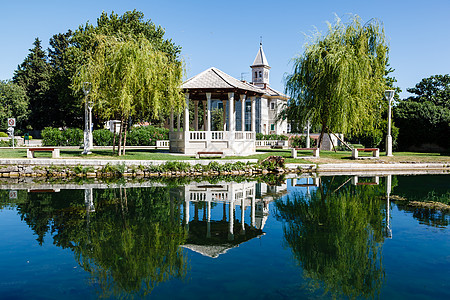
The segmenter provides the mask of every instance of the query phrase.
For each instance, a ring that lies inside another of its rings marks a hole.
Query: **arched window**
[[[257,72],[255,70],[255,78],[257,78]]]
[[[262,73],[263,72],[259,71],[259,77],[262,78]]]

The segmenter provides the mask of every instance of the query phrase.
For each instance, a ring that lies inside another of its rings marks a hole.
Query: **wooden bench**
[[[352,157],[353,159],[364,158],[379,158],[379,148],[355,148],[353,149],[352,150]],[[372,152],[372,157],[359,157],[358,154],[359,151],[364,152]]]
[[[297,155],[297,151],[302,151],[307,150],[312,151],[313,157],[315,158],[319,158],[319,152],[320,152],[319,148],[292,148],[291,153],[292,151],[292,157],[294,158],[298,158]]]
[[[60,156],[60,149],[52,148],[28,148],[27,151],[27,158],[35,158],[34,152],[52,152],[52,158],[59,158]]]
[[[201,157],[200,156],[208,155],[209,156],[221,156],[221,158],[224,158],[225,156],[223,152],[215,151],[217,152],[209,151],[200,151],[202,152],[197,152],[196,157],[197,159]]]

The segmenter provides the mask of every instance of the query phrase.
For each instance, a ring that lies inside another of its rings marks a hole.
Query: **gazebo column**
[[[256,224],[255,219],[256,219],[255,216],[256,206],[255,208],[256,203],[255,203],[256,201],[255,196],[253,193],[251,200],[251,226],[254,227],[255,227]]]
[[[223,101],[223,118],[224,122],[223,127],[223,131],[226,131],[227,128],[226,123],[227,123],[226,120],[227,104],[227,100],[223,100],[222,103]],[[229,130],[229,127],[228,128]]]
[[[185,102],[186,102],[184,114],[184,130],[185,132],[189,132],[189,93],[186,93],[185,96]]]
[[[211,225],[210,221],[211,217],[211,202],[208,198],[207,205],[207,238],[210,238],[211,236]]]
[[[229,241],[233,241],[234,239],[234,205],[233,194],[231,194],[231,200],[229,203],[229,228],[228,239]]]
[[[234,104],[234,94],[233,92],[229,92],[228,94],[229,106],[229,130],[231,133],[232,131],[231,136],[234,137],[234,133],[236,126],[235,120],[236,121],[235,115]]]
[[[207,116],[207,101],[203,100],[202,99],[203,111],[203,131],[207,131],[207,119],[208,121]]]
[[[245,234],[245,198],[244,196],[241,200],[241,231],[242,234]],[[244,190],[244,194],[245,196],[245,192]]]
[[[245,131],[245,107],[246,95],[244,94],[245,95],[240,95],[241,105],[241,131]]]
[[[194,101],[194,130],[197,131],[199,130],[198,123],[198,101]]]
[[[174,130],[174,114],[173,109],[172,107],[170,114],[170,119],[169,123],[170,121],[169,128],[170,132],[173,132]]]
[[[256,131],[256,116],[255,105],[255,101],[256,97],[254,96],[252,97],[251,98],[251,131]]]
[[[206,93],[207,101],[207,113],[205,123],[205,130],[207,131],[211,131],[211,93]]]

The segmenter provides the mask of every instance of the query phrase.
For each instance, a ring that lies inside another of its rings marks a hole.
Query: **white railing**
[[[206,132],[204,131],[189,131],[189,139],[192,140],[206,140]]]
[[[170,144],[169,140],[157,140],[156,143],[156,148],[159,149],[169,149],[169,144]]]
[[[169,133],[170,140],[184,140],[185,137],[192,141],[224,140],[228,141],[232,136],[230,131],[190,131],[186,133],[181,131],[179,132],[175,131]],[[243,140],[255,140],[256,132],[240,131],[234,131],[234,139],[242,141]]]
[[[288,145],[288,141],[286,140],[256,140],[256,147],[268,147],[277,145],[286,146]]]

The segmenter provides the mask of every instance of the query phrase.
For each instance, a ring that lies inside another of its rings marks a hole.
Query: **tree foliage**
[[[310,41],[305,47],[304,55],[294,58],[293,73],[286,77],[286,93],[291,97],[288,105],[282,112],[279,118],[286,118],[296,121],[300,124],[305,124],[308,119],[313,126],[321,125],[322,133],[329,130],[334,132],[355,133],[375,127],[382,113],[383,92],[386,88],[386,82],[384,77],[388,56],[388,48],[385,39],[383,26],[376,20],[372,20],[363,25],[359,17],[355,15],[347,25],[338,20],[334,25],[329,24],[327,36],[318,35],[310,37]]]
[[[21,65],[19,65],[13,76],[13,81],[25,89],[29,102],[29,108],[30,114],[28,122],[33,128],[43,128],[46,124],[45,117],[48,116],[48,108],[51,102],[48,96],[50,77],[50,70],[47,61],[47,56],[41,45],[41,41],[36,37],[33,49],[29,49],[30,52]]]
[[[116,118],[121,120],[121,135],[122,129],[126,130],[126,122],[130,116],[138,116],[152,115],[157,116],[163,111],[173,108],[178,111],[182,109],[184,102],[180,88],[182,73],[181,63],[177,61],[171,61],[166,54],[157,50],[143,35],[136,38],[129,36],[118,37],[101,35],[95,35],[96,46],[87,63],[81,66],[73,79],[73,89],[77,92],[81,91],[83,82],[92,82],[92,89],[89,97],[94,103],[94,110],[104,119]],[[119,143],[119,156],[120,154],[120,141]],[[119,141],[123,140],[120,135]]]
[[[73,93],[71,88],[72,78],[77,72],[78,68],[86,62],[95,50],[97,46],[96,35],[119,37],[130,36],[136,39],[141,36],[148,40],[155,49],[165,54],[168,60],[175,62],[179,61],[180,47],[176,45],[169,39],[164,38],[165,31],[161,26],[157,26],[149,20],[144,20],[144,14],[135,10],[126,12],[121,16],[113,12],[108,15],[104,11],[94,24],[86,23],[74,31],[70,30],[64,33],[59,33],[52,36],[47,53],[42,49],[40,40],[36,38],[35,46],[16,71],[13,79],[15,83],[23,86],[30,101],[30,109],[32,113],[30,117],[31,125],[37,129],[42,129],[47,126],[60,127],[81,127],[83,123],[83,112],[84,108],[82,104],[83,92]],[[94,111],[94,122],[97,124],[104,121]],[[152,115],[138,116],[145,120],[154,119]]]
[[[84,200],[83,190],[68,190],[53,194],[37,193],[22,195],[22,203],[18,204],[18,211],[21,218],[33,231],[40,246],[44,243],[46,235],[51,235],[56,246],[71,249],[80,266],[88,273],[98,289],[100,298],[142,298],[150,293],[160,283],[174,278],[183,279],[187,274],[188,262],[180,245],[186,241],[187,233],[181,224],[180,200],[170,197],[170,188],[150,188],[128,189],[122,188],[92,191],[94,210],[89,210]]]
[[[407,91],[414,94],[406,99],[402,100],[394,109],[394,116],[396,124],[400,128],[399,139],[399,145],[401,149],[422,150],[431,151],[429,150],[442,151],[450,149],[450,76],[448,75],[437,75],[422,79],[414,88],[407,89]]]
[[[25,91],[23,87],[14,83],[10,81],[0,81],[0,107],[2,108],[0,111],[0,130],[5,131],[8,127],[7,122],[7,118],[16,117],[16,121],[19,128],[24,127],[26,121],[28,117],[28,99]]]
[[[320,187],[309,195],[295,193],[284,199],[280,199],[275,202],[278,218],[282,219],[285,223],[283,227],[284,238],[291,249],[294,257],[302,267],[303,275],[314,289],[321,287],[334,298],[373,298],[379,293],[384,279],[384,271],[382,261],[382,243],[384,239],[384,225],[385,213],[381,197],[384,193],[384,189],[380,187],[361,186],[357,187],[347,186],[342,187],[344,178],[330,178],[322,177],[322,182]]]

